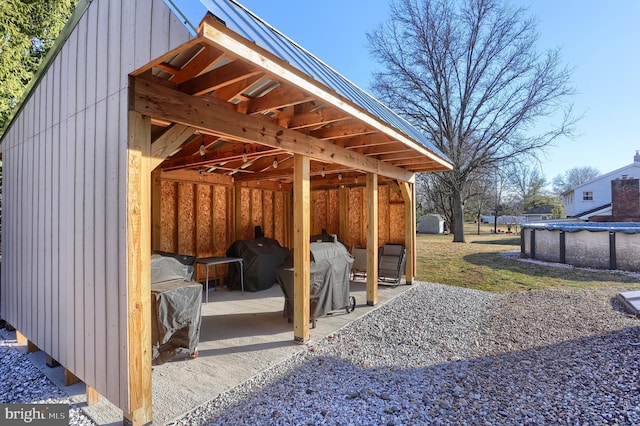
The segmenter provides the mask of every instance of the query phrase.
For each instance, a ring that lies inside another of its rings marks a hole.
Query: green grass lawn
[[[588,271],[576,268],[560,268],[529,263],[503,257],[499,252],[512,251],[520,251],[520,236],[488,233],[486,226],[480,235],[467,233],[465,243],[453,243],[452,235],[430,235],[418,234],[417,239],[417,280],[459,286],[488,291],[513,291],[537,289],[564,289],[609,287],[624,290],[640,288],[640,280],[626,275],[612,273],[608,271]]]

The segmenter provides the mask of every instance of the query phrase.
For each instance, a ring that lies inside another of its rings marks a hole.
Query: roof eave
[[[198,29],[199,37],[218,48],[231,52],[256,66],[281,77],[297,87],[324,101],[367,124],[376,128],[438,164],[441,168],[433,171],[448,171],[453,169],[453,164],[447,159],[433,152],[421,143],[411,138],[353,102],[284,61],[272,53],[239,35],[221,23],[216,17],[209,13],[203,20]]]

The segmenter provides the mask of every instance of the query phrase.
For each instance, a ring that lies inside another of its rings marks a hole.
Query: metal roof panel
[[[223,22],[228,28],[280,58],[348,100],[374,115],[411,139],[421,144],[431,151],[445,160],[451,162],[424,134],[385,105],[347,79],[335,70],[240,4],[233,0],[202,0],[198,2],[186,0],[165,0],[180,17],[185,20],[185,25],[192,30],[197,27],[205,16],[207,11]]]

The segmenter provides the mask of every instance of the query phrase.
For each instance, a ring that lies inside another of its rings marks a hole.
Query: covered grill
[[[232,257],[239,257],[243,258],[244,289],[252,292],[268,289],[276,283],[275,270],[282,263],[287,256],[288,250],[280,245],[277,240],[264,237],[248,240],[237,240],[227,250],[226,255]],[[229,272],[225,282],[228,288],[233,290],[237,290],[241,289],[240,264],[229,264]]]
[[[343,244],[338,241],[334,235],[333,242],[310,242],[311,259],[310,270],[310,284],[311,314],[312,319],[323,316],[332,311],[345,308],[349,313],[355,308],[355,299],[349,296],[351,269],[354,259]],[[285,302],[284,313],[290,321],[293,317],[293,291],[294,285],[293,262],[293,256],[289,256],[286,261],[276,270],[276,276],[285,296]]]
[[[202,285],[192,280],[194,258],[189,256],[169,255],[153,255],[151,264],[152,282],[151,286],[152,328],[152,361],[155,365],[164,363],[179,353],[185,353],[192,357],[197,356],[197,350],[199,339],[201,323],[201,303]]]

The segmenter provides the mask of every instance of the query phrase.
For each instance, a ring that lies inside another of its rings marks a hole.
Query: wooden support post
[[[339,236],[340,240],[344,242],[348,245],[350,240],[349,229],[349,189],[342,185],[339,188],[338,196],[339,198]]]
[[[18,345],[23,345],[28,344],[28,340],[27,337],[17,330],[15,331],[16,335],[16,340]]]
[[[34,343],[29,340],[27,342],[27,353],[31,353],[39,351],[39,349]]]
[[[301,343],[308,342],[310,335],[309,329],[310,313],[310,206],[310,158],[299,154],[294,154],[294,161],[293,217],[294,229],[293,239],[294,253],[294,340]]]
[[[47,354],[46,353],[45,362],[48,368],[54,368],[60,366],[59,362],[52,357],[51,355]]]
[[[92,387],[87,385],[86,388],[86,393],[87,405],[89,406],[93,405],[97,403],[101,400],[101,395]]]
[[[374,307],[378,302],[378,176],[374,173],[367,173],[366,182],[367,216],[367,230],[366,234],[367,238],[367,304]]]
[[[129,111],[127,195],[127,292],[128,366],[129,399],[127,407],[123,407],[125,422],[134,425],[150,424],[152,418],[151,357],[151,308],[150,303],[151,259],[151,171],[150,167],[151,137],[151,128],[150,119],[137,112]]]
[[[65,376],[65,386],[69,386],[79,382],[79,378],[76,376],[69,370],[65,368],[64,372]]]
[[[404,273],[407,284],[411,284],[415,278],[416,270],[416,247],[415,243],[416,235],[415,223],[416,225],[415,210],[415,192],[414,185],[407,182],[398,182],[403,198],[405,207],[404,210],[404,218],[406,257],[406,264]]]

